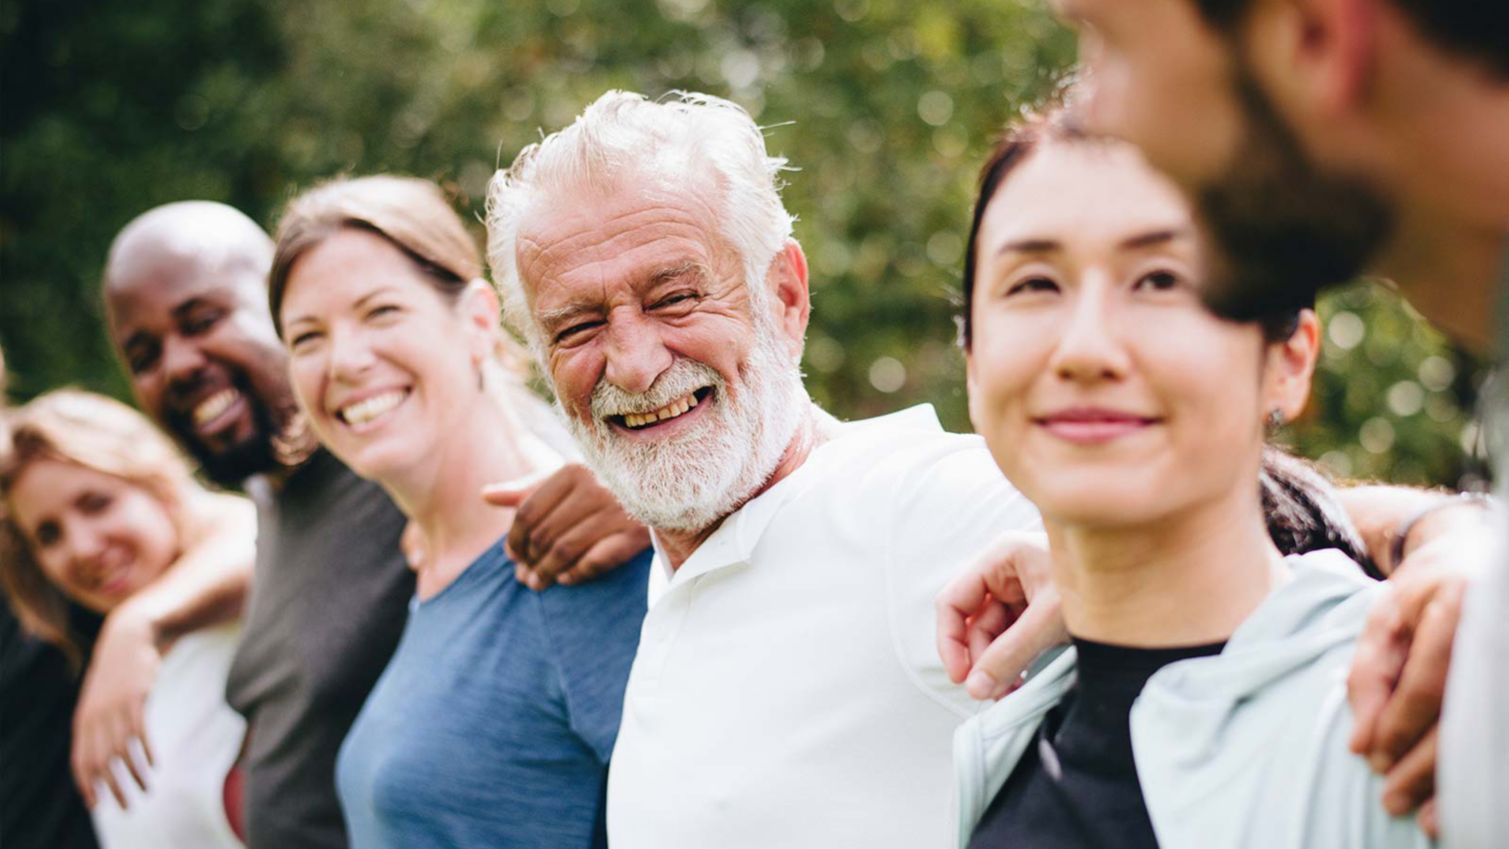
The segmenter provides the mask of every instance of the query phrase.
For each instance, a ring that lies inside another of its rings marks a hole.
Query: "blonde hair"
[[[67,597],[45,577],[27,540],[12,518],[11,490],[31,464],[44,459],[66,462],[114,477],[145,490],[164,505],[181,541],[197,535],[206,520],[200,505],[208,494],[192,475],[191,467],[171,441],[137,411],[108,397],[75,389],[59,389],[41,396],[6,414],[10,432],[0,453],[0,588],[6,593],[24,630],[59,647],[76,666],[82,660],[82,643],[70,627]]]

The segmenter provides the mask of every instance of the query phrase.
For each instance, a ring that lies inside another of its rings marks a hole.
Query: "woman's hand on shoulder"
[[[122,762],[128,775],[144,792],[147,788],[147,769],[152,763],[152,752],[144,724],[145,701],[157,677],[164,650],[150,610],[129,600],[112,611],[101,628],[83,682],[74,715],[71,763],[74,779],[88,807],[97,804],[96,788],[103,784],[124,810],[127,806],[127,796],[111,766],[116,759]],[[140,741],[146,763],[140,763],[132,752],[132,740]]]
[[[1039,654],[1070,639],[1062,618],[1058,593],[1052,582],[1047,539],[1042,533],[1013,531],[1002,535],[980,557],[947,585],[935,600],[938,651],[951,681],[964,684],[973,699],[999,699],[1015,689],[1027,669]]]
[[[1472,578],[1488,567],[1495,540],[1485,511],[1471,508],[1448,515],[1415,533],[1418,541],[1392,572],[1360,635],[1347,684],[1355,723],[1351,747],[1385,777],[1383,804],[1395,816],[1420,808],[1418,820],[1428,834],[1435,836],[1435,770],[1437,755],[1437,730],[1463,597]]]

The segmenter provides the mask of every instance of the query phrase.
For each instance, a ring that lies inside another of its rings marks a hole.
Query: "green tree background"
[[[733,97],[769,126],[769,145],[793,162],[786,197],[812,264],[814,309],[805,367],[815,399],[843,417],[859,417],[930,401],[952,429],[969,428],[952,319],[974,179],[996,130],[1022,106],[1049,92],[1073,61],[1073,39],[1036,3],[972,0],[935,4],[898,0],[771,0],[738,4],[703,0],[370,0],[360,3],[230,0],[2,0],[0,12],[0,332],[18,399],[67,383],[127,396],[102,328],[97,279],[110,239],[130,218],[156,204],[187,198],[221,199],[271,227],[281,204],[296,191],[333,174],[395,171],[438,179],[474,219],[491,173],[541,132],[559,127],[607,88],[656,94],[679,87]],[[1470,412],[1481,368],[1454,351],[1386,291],[1359,285],[1325,302],[1326,349],[1312,409],[1285,437],[1341,474],[1417,483],[1459,483],[1480,473]]]

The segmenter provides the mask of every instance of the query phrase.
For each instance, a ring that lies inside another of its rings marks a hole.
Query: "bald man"
[[[129,375],[137,401],[223,486],[245,485],[259,505],[256,584],[227,686],[227,701],[249,721],[249,740],[243,756],[247,844],[254,849],[335,849],[347,843],[334,786],[334,765],[338,747],[397,644],[415,583],[399,547],[406,520],[380,488],[360,478],[315,444],[295,406],[287,373],[286,354],[270,320],[265,283],[274,247],[265,232],[242,213],[222,204],[190,200],[154,208],[126,225],[111,247],[103,280],[109,332]],[[600,538],[627,537],[626,552],[647,547],[649,537],[581,467],[568,467],[549,480],[521,507],[515,528],[525,537],[535,527],[547,548],[556,532],[587,527]],[[577,563],[521,557],[537,568],[527,582],[538,587]]]
[[[347,843],[333,782],[335,756],[343,737],[396,645],[414,583],[398,546],[406,521],[379,487],[360,479],[316,446],[301,423],[286,376],[286,356],[267,312],[265,281],[274,248],[268,235],[243,213],[222,204],[192,201],[156,207],[126,225],[111,246],[103,279],[109,331],[139,404],[222,486],[244,486],[258,503],[257,588],[247,609],[244,636],[230,671],[226,699],[248,720],[249,740],[242,759],[247,842],[254,849],[335,849]]]

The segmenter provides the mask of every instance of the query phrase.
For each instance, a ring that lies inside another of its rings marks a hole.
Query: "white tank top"
[[[122,763],[113,764],[117,782],[127,795],[128,809],[122,810],[103,782],[95,789],[99,801],[91,813],[103,849],[241,849],[227,820],[223,798],[224,783],[240,749],[245,733],[245,721],[224,702],[227,674],[241,631],[239,622],[191,633],[180,639],[164,658],[145,706],[145,729],[154,754],[154,766],[148,767],[138,746],[133,754],[149,787],[145,793],[137,787]]]

